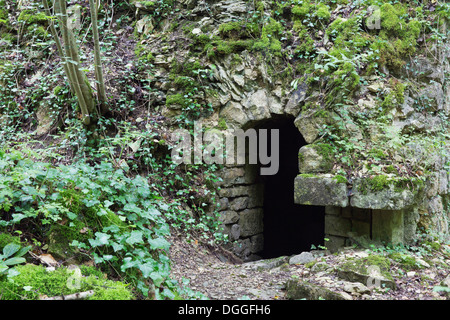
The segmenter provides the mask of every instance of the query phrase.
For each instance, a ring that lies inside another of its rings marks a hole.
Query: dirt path
[[[413,300],[418,299],[422,300],[445,299],[445,294],[432,291],[434,287],[442,284],[443,280],[450,281],[449,270],[450,260],[418,270],[406,272],[401,271],[402,277],[395,277],[397,290],[379,290],[371,288],[367,292],[367,287],[362,289],[353,283],[338,278],[333,267],[345,258],[362,256],[367,254],[365,250],[359,250],[350,248],[338,254],[332,254],[317,256],[316,260],[326,267],[321,269],[308,267],[302,264],[287,264],[288,257],[280,259],[281,262],[265,260],[264,263],[259,262],[245,263],[234,263],[226,262],[227,257],[227,253],[216,248],[215,250],[199,244],[185,242],[179,239],[173,239],[170,255],[173,262],[172,269],[172,277],[182,283],[183,279],[189,280],[188,286],[195,291],[201,292],[207,299],[230,300],[248,299],[253,300],[278,300],[287,299],[286,290],[286,281],[293,279],[312,283],[341,294],[344,299],[353,300]]]

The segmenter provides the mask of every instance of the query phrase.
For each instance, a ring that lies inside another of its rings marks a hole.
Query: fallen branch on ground
[[[95,293],[94,292],[93,290],[88,290],[90,291],[76,293],[64,296],[65,295],[50,297],[42,298],[39,300],[81,300],[91,296]]]

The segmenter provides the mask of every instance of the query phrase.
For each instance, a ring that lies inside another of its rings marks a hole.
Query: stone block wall
[[[411,222],[406,217],[416,214],[416,210],[385,210],[363,209],[348,207],[343,208],[327,206],[325,210],[325,237],[330,240],[325,244],[329,250],[334,251],[342,247],[351,245],[355,243],[366,245],[368,241],[376,243],[404,243],[409,234],[407,233],[409,229],[404,227]]]
[[[220,201],[219,218],[224,230],[224,233],[228,235],[230,240],[234,241],[232,251],[237,255],[245,260],[252,260],[258,258],[257,253],[263,250],[264,241],[263,234],[264,227],[263,224],[263,207],[264,187],[263,182],[259,180],[258,173],[259,168],[255,165],[245,165],[241,166],[225,167],[221,173],[222,181],[217,184],[219,188],[218,193]]]

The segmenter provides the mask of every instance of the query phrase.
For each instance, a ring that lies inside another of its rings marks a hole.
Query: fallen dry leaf
[[[42,254],[37,257],[43,265],[44,264],[45,264],[49,266],[57,266],[59,263],[55,260],[51,254]]]

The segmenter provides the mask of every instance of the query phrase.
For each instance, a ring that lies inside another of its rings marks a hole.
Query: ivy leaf
[[[140,213],[142,210],[133,203],[127,203],[123,208],[123,210],[130,212],[136,213]]]
[[[170,243],[166,240],[163,238],[158,238],[154,239],[149,239],[148,242],[150,244],[151,248],[155,250],[157,249],[161,249],[165,250],[169,249],[170,245]]]
[[[155,286],[158,287],[161,285],[164,280],[160,273],[156,272],[152,272],[150,275],[150,277],[152,280]]]
[[[160,211],[153,207],[149,207],[147,211],[141,213],[141,216],[144,218],[151,220],[153,220],[155,216],[157,216],[161,215]]]
[[[118,243],[114,242],[112,242],[111,245],[113,248],[114,252],[116,252],[124,249],[124,246]]]
[[[132,231],[130,234],[130,235],[126,240],[127,243],[131,245],[138,243],[143,243],[143,238],[142,240],[143,234],[143,232],[141,231]]]
[[[108,244],[108,240],[110,237],[110,235],[104,233],[98,232],[96,232],[95,235],[96,235],[96,239],[89,239],[89,243],[94,247],[100,246]]]
[[[125,271],[127,269],[135,267],[138,263],[137,261],[132,261],[132,259],[131,257],[127,257],[122,260],[124,261],[123,264],[121,266],[121,271]]]
[[[154,263],[149,262],[145,262],[147,263],[141,264],[139,265],[139,269],[142,273],[143,277],[146,278],[150,277],[153,272],[154,274],[154,270],[155,268]]]

